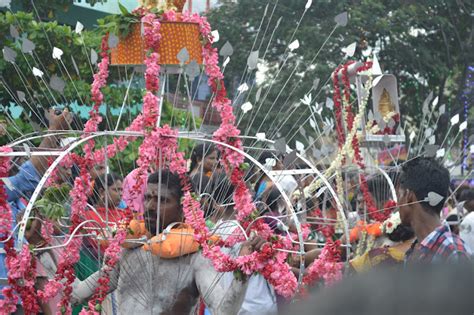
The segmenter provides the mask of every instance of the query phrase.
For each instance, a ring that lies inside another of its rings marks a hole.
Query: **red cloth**
[[[101,208],[96,208],[96,212],[92,210],[85,210],[84,221],[89,220],[93,220],[98,223],[90,223],[86,224],[86,227],[93,228],[98,228],[98,225],[103,228],[107,227],[106,220],[111,228],[116,224],[125,219],[126,215],[126,211],[122,209],[110,208],[108,210],[108,215],[105,207]],[[93,249],[93,253],[96,253],[98,248],[97,240],[95,238],[87,237],[84,241],[87,248]],[[107,247],[107,242],[101,242],[100,251],[104,252]],[[95,229],[94,231],[99,234],[103,231]],[[106,235],[109,237],[111,235]]]
[[[85,211],[85,220],[94,220],[98,222],[101,227],[106,227],[106,221],[108,221],[109,225],[113,225],[118,222],[125,219],[126,212],[122,209],[110,208],[108,210],[108,217],[107,212],[105,207],[100,208],[96,208],[97,213],[92,210]],[[88,226],[92,226],[89,223]]]
[[[198,315],[204,315],[205,313],[205,307],[206,307],[202,298],[200,298],[200,302],[198,303],[200,303],[198,313]]]

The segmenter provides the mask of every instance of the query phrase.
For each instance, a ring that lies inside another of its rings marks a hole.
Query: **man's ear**
[[[410,190],[408,190],[407,193],[407,198],[406,196],[407,203],[411,203],[410,204],[418,202],[418,200],[414,192]]]

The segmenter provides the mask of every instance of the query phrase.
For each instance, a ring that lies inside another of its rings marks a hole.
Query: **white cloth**
[[[470,252],[474,254],[474,212],[472,212],[465,216],[460,225],[460,235],[461,239],[465,242],[465,244]]]
[[[253,314],[264,315],[273,315],[278,313],[276,297],[274,289],[265,279],[262,275],[255,274],[249,277],[247,291],[243,303],[238,315],[249,315]],[[237,226],[237,221],[232,220],[223,222],[219,221],[216,225],[217,228],[212,232],[224,239],[225,239],[234,231],[239,228]],[[230,287],[234,277],[233,273],[226,273],[223,277],[223,283],[225,287]]]
[[[298,187],[298,183],[297,182],[292,175],[284,175],[282,176],[278,176],[276,180],[282,187],[286,194],[290,197],[291,197],[293,193],[296,189]]]
[[[244,295],[248,282],[234,281],[227,288],[218,279],[222,276],[213,267],[210,261],[199,252],[172,259],[163,259],[141,248],[123,249],[120,259],[115,267],[110,273],[110,291],[116,291],[118,314],[136,315],[151,314],[193,314],[198,302],[198,295],[202,296],[206,305],[214,315],[236,314],[241,307]],[[73,291],[72,304],[78,304],[87,300],[93,295],[102,271],[100,270],[81,282],[73,284]]]

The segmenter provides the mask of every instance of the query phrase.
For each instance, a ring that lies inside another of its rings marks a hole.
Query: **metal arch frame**
[[[396,191],[394,184],[392,180],[386,171],[381,168],[382,167],[376,166],[366,166],[366,168],[378,170],[386,180],[389,186],[390,192],[391,190],[392,198],[393,200],[398,203],[398,199]],[[328,178],[331,179],[335,176],[335,174],[331,176]],[[354,170],[358,170],[360,168],[354,168]]]
[[[139,136],[143,136],[143,134],[138,132],[120,131],[116,131],[112,132],[108,131],[102,132],[97,132],[90,135],[84,138],[78,139],[74,142],[64,151],[60,151],[59,155],[53,162],[43,175],[41,179],[33,193],[25,210],[24,215],[20,224],[18,236],[19,241],[16,246],[17,250],[21,250],[21,246],[24,241],[24,234],[25,234],[27,218],[29,217],[34,204],[36,201],[43,187],[47,181],[53,171],[66,156],[80,145],[85,142],[101,136],[133,136],[137,137]],[[38,136],[30,137],[20,141],[27,141],[32,138],[39,138],[43,137],[52,136],[51,133]],[[0,153],[0,156],[15,156],[15,152],[11,152],[9,153]],[[12,144],[8,145],[11,146]]]
[[[7,145],[9,147],[13,147],[24,143],[28,141],[29,141],[46,137],[54,136],[58,136],[72,134],[81,134],[85,133],[83,131],[71,130],[70,131],[64,130],[60,130],[55,132],[51,131],[47,133],[34,132],[27,135],[25,135],[25,138],[19,139],[14,142]]]
[[[89,136],[77,141],[71,145],[56,158],[46,171],[38,184],[31,197],[26,208],[22,219],[20,223],[20,227],[18,235],[18,241],[16,247],[19,251],[24,241],[24,236],[26,228],[28,217],[29,217],[34,204],[40,193],[43,187],[47,181],[53,171],[59,164],[70,152],[83,143],[101,135],[99,134],[93,134]]]
[[[324,184],[328,189],[330,193],[333,197],[336,203],[337,209],[341,216],[343,222],[344,234],[347,241],[347,245],[349,245],[349,230],[347,218],[344,209],[340,200],[333,188],[326,177],[306,158],[302,156],[297,152],[296,153],[297,157],[300,159],[310,167],[314,174],[321,179]],[[257,137],[251,136],[239,136],[242,138],[260,140],[258,141],[266,142],[272,144],[276,142],[269,139],[257,139]],[[350,246],[346,246],[346,252],[348,258],[350,254]]]
[[[381,172],[382,175],[384,176],[388,183],[392,194],[392,198],[398,205],[398,199],[395,187],[393,182],[387,172],[378,166],[374,166],[371,168],[374,168]]]
[[[273,175],[269,174],[271,173],[265,169],[265,167],[254,158],[247,153],[242,150],[228,144],[212,139],[203,138],[188,136],[182,134],[178,134],[177,138],[183,138],[191,140],[208,142],[223,146],[232,150],[238,153],[247,158],[264,172],[266,176],[270,178],[275,185],[275,186],[279,191],[288,207],[290,209],[290,213],[295,224],[298,236],[299,243],[304,245],[304,242],[300,223],[288,196],[281,186],[276,180]],[[304,269],[305,269],[304,260],[304,246],[300,246],[300,269],[301,271],[298,277],[298,284],[301,285],[302,284]]]
[[[244,151],[226,143],[220,142],[213,139],[206,138],[207,134],[203,134],[188,132],[178,133],[177,138],[183,138],[191,140],[208,142],[223,146],[236,152],[247,158],[264,172],[274,183],[288,207],[291,216],[296,228],[300,245],[300,268],[301,272],[298,278],[298,283],[301,284],[305,267],[304,260],[304,242],[300,222],[289,197],[278,182],[276,182],[276,178],[256,159]],[[28,204],[21,222],[19,231],[17,249],[20,249],[21,245],[24,241],[24,236],[26,228],[26,220],[30,214],[34,203],[37,199],[44,185],[53,171],[68,154],[82,144],[97,137],[108,136],[116,137],[117,136],[123,136],[140,137],[144,133],[124,131],[104,131],[90,134],[86,137],[78,139],[69,145],[66,150],[60,151],[59,155],[48,168],[41,179],[32,195]],[[297,153],[297,157],[307,164],[317,176],[321,179],[335,199],[337,208],[341,215],[343,220],[344,233],[347,239],[349,233],[347,220],[341,203],[334,190],[327,179],[308,160]],[[29,137],[16,142],[9,146],[17,145],[31,139],[52,136],[51,132],[46,134]],[[9,153],[0,154],[0,156],[11,156],[16,154],[13,152]],[[345,246],[348,256],[350,253],[349,246]],[[273,140],[266,140],[267,143],[274,144]],[[62,134],[69,134],[69,132],[62,132]]]
[[[121,135],[138,137],[144,134],[136,132],[105,131],[93,133],[84,138],[78,139],[67,147],[67,149],[60,152],[58,156],[49,167],[44,174],[33,193],[26,208],[22,219],[20,225],[18,237],[17,250],[21,249],[21,244],[23,244],[26,227],[26,222],[30,214],[34,204],[38,197],[43,187],[53,171],[68,154],[82,144],[97,137],[108,136],[119,136]],[[245,152],[228,144],[211,139],[204,138],[197,135],[193,137],[191,133],[187,132],[178,134],[177,138],[186,138],[191,140],[209,142],[226,147],[242,155],[247,158],[263,171],[275,184],[287,205],[290,210],[291,216],[295,223],[300,244],[304,244],[300,223],[289,198],[279,183],[277,183],[273,175],[268,172],[257,160]],[[304,248],[300,248],[300,265],[301,271],[298,281],[301,285],[304,269]],[[21,143],[32,138],[38,138],[52,136],[51,133],[27,138],[14,143],[15,144]],[[0,156],[14,156],[15,152],[0,154]]]

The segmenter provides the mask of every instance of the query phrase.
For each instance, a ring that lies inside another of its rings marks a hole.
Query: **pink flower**
[[[150,92],[154,92],[158,91],[159,85],[159,74],[160,70],[159,61],[159,54],[155,52],[152,52],[145,60],[146,69],[145,73],[146,89]]]
[[[244,256],[239,256],[236,260],[237,263],[240,269],[243,272],[247,275],[251,275],[252,274],[258,270],[258,260],[257,258],[258,254],[257,252],[253,252],[252,254]]]
[[[41,235],[44,240],[49,244],[50,243],[52,239],[52,235],[54,231],[54,228],[52,222],[46,219],[46,220],[43,221],[41,229]]]
[[[159,44],[161,38],[160,29],[160,23],[158,19],[155,14],[150,13],[142,17],[142,21],[144,30],[143,35],[146,49],[150,49],[155,50]]]
[[[7,177],[10,169],[10,157],[0,157],[0,177]],[[7,146],[1,146],[0,148],[0,152],[3,153],[9,153],[13,151],[12,148],[11,148]]]
[[[340,242],[338,241],[334,242],[329,239],[326,244],[318,258],[308,267],[307,272],[303,280],[303,284],[309,285],[318,280],[324,280],[324,283],[329,286],[341,280],[342,278],[343,263],[339,262],[340,256],[338,249]]]
[[[176,21],[177,19],[177,15],[175,11],[173,10],[167,10],[167,11],[163,13],[162,17],[164,21]]]
[[[43,290],[38,291],[38,296],[41,300],[46,301],[47,301],[54,297],[58,295],[63,286],[60,283],[53,279],[53,280],[48,281]]]

